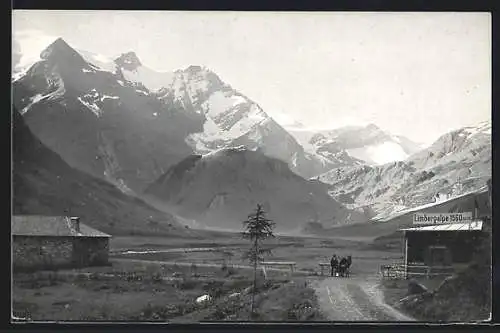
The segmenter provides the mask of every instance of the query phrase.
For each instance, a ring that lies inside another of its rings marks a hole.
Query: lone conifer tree
[[[256,210],[252,214],[248,215],[248,219],[243,222],[245,230],[242,234],[244,238],[249,239],[251,243],[251,248],[245,253],[245,257],[253,264],[254,273],[251,308],[251,316],[254,317],[254,302],[256,289],[257,271],[257,263],[262,260],[264,254],[269,254],[271,250],[262,248],[262,241],[270,237],[274,237],[273,230],[275,223],[271,220],[266,218],[265,213],[261,204],[258,204]]]

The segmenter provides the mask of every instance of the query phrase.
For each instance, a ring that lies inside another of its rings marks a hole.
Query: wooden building
[[[36,269],[91,266],[108,264],[109,248],[109,240],[111,236],[81,223],[78,217],[25,215],[21,216],[13,216],[11,222],[11,235],[12,261],[14,269]]]
[[[475,250],[479,247],[482,240],[483,226],[483,221],[479,220],[465,223],[442,224],[422,226],[404,229],[404,264],[406,268],[406,274],[414,273],[420,266],[428,269],[449,267],[452,272],[453,268],[465,265],[469,263],[473,260],[475,254]]]

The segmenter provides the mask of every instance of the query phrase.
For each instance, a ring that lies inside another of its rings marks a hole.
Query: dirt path
[[[415,320],[401,313],[395,309],[384,303],[382,293],[378,288],[378,277],[375,275],[371,276],[352,276],[348,278],[340,278],[330,277],[323,280],[317,280],[310,284],[316,291],[321,308],[329,320],[336,321],[413,321]]]

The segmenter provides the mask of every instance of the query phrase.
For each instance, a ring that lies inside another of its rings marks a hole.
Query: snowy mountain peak
[[[195,65],[191,65],[185,69],[185,72],[187,72],[191,74],[198,74],[201,72],[210,72],[205,66]]]
[[[44,60],[54,60],[59,62],[63,61],[67,63],[69,61],[73,65],[79,66],[78,65],[86,67],[87,63],[81,55],[75,50],[65,41],[61,38],[58,38],[51,44],[45,49],[40,53],[40,58]]]
[[[218,75],[205,66],[191,65],[185,69],[175,72],[178,78],[182,78],[181,80],[187,81],[188,84],[197,83],[195,82],[201,83],[205,82],[208,86],[204,88],[210,91],[218,90],[224,87],[228,87],[228,85],[224,83]]]
[[[375,124],[371,124],[364,126],[347,126],[335,129],[314,131],[314,130],[307,131],[303,129],[291,129],[291,133],[299,140],[306,150],[312,153],[328,158],[338,160],[344,160],[349,157],[353,165],[358,165],[360,161],[375,165],[404,160],[410,155],[422,149],[419,145],[404,137],[391,135],[383,130]]]
[[[142,64],[135,52],[131,51],[126,53],[125,53],[120,56],[116,59],[115,58],[115,63],[122,68],[127,70],[129,71],[133,71],[142,66]]]

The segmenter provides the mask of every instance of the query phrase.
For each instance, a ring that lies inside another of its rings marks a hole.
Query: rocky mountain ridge
[[[122,190],[139,192],[172,165],[190,154],[192,150],[184,140],[188,135],[201,129],[203,118],[198,116],[164,105],[145,88],[125,81],[119,75],[103,70],[88,62],[62,39],[58,39],[41,53],[42,60],[36,63],[21,77],[13,82],[14,105],[21,111],[27,124],[36,136],[51,149],[63,157],[65,161],[74,167],[120,186]]]
[[[376,215],[383,216],[399,210],[453,197],[482,187],[487,179],[491,176],[491,122],[483,122],[474,127],[467,127],[452,131],[442,136],[431,146],[412,155],[404,161],[389,163],[377,166],[358,166],[339,168],[328,172],[318,177],[319,180],[330,185],[330,194],[342,202],[355,207],[362,205],[371,207]]]

